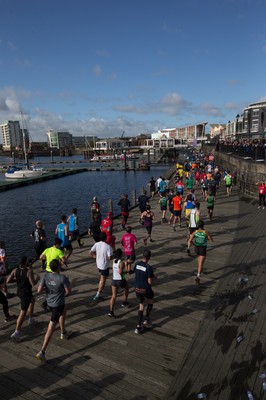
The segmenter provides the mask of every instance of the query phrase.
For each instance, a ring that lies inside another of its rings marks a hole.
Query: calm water
[[[52,244],[55,227],[60,221],[60,215],[64,214],[69,215],[73,207],[77,207],[80,220],[81,232],[87,231],[90,215],[89,208],[94,195],[98,196],[103,216],[107,211],[107,205],[108,199],[113,199],[114,213],[118,213],[121,209],[117,206],[121,193],[128,193],[130,201],[132,197],[132,191],[136,190],[138,197],[143,186],[145,187],[149,181],[151,176],[157,177],[168,170],[170,166],[157,166],[148,171],[140,171],[136,172],[132,171],[125,172],[115,171],[91,171],[40,183],[29,186],[14,189],[0,193],[0,240],[4,240],[6,244],[6,250],[10,265],[16,264],[19,257],[24,254],[31,256],[35,254],[33,248],[33,242],[30,235],[38,218],[44,221],[46,234],[48,238],[48,245]],[[4,180],[3,174],[0,174],[0,180]]]

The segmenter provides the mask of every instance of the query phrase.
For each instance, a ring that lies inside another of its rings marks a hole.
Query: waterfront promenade
[[[247,399],[246,391],[249,387],[259,399],[262,394],[262,381],[257,376],[264,371],[263,355],[265,344],[265,313],[264,306],[266,276],[264,271],[265,257],[265,210],[257,210],[256,201],[242,196],[236,191],[228,198],[223,186],[218,195],[212,223],[206,221],[206,229],[213,235],[214,241],[210,245],[200,286],[196,286],[194,281],[197,264],[196,256],[189,257],[186,253],[186,227],[177,228],[175,233],[168,224],[162,224],[157,195],[151,202],[156,218],[153,231],[154,242],[146,246],[152,250],[151,262],[158,277],[154,284],[155,302],[151,317],[154,324],[153,330],[147,330],[141,335],[134,334],[137,318],[137,304],[133,290],[133,276],[129,277],[131,308],[121,308],[122,297],[118,297],[115,312],[119,318],[114,320],[107,316],[110,293],[110,278],[104,291],[105,301],[98,303],[91,300],[97,289],[99,277],[94,261],[88,254],[94,240],[85,235],[83,249],[77,249],[76,244],[66,275],[71,279],[73,290],[71,297],[67,298],[68,310],[66,326],[72,332],[68,340],[60,340],[59,329],[55,332],[47,351],[48,364],[42,365],[33,357],[40,348],[50,315],[43,312],[41,306],[42,298],[36,301],[36,317],[39,322],[32,328],[25,323],[22,330],[25,339],[19,344],[11,342],[10,336],[14,328],[14,322],[2,323],[0,334],[1,399],[7,400],[72,399],[107,399],[147,400],[152,399],[195,399],[200,392],[206,392],[209,399]],[[141,257],[145,232],[139,221],[139,210],[135,209],[130,212],[129,223],[139,240],[137,247],[137,258]],[[123,232],[120,227],[121,219],[116,219],[115,223],[118,246]],[[9,300],[10,311],[18,313],[18,297]],[[206,203],[201,201],[201,215],[206,219]],[[238,344],[236,339],[240,334],[245,339]],[[248,278],[247,282],[239,283],[241,277]],[[15,288],[12,284],[9,289],[14,292]],[[251,314],[255,308],[260,312]]]

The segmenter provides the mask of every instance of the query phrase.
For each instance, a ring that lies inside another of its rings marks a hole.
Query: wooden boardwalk
[[[68,312],[66,326],[72,333],[68,340],[60,340],[59,328],[56,330],[47,351],[48,364],[42,365],[34,356],[40,348],[50,315],[41,310],[42,299],[37,300],[35,309],[38,322],[33,328],[24,323],[22,330],[25,339],[19,344],[11,342],[10,336],[14,329],[14,322],[2,323],[0,334],[0,363],[1,389],[0,398],[4,400],[28,400],[51,399],[55,400],[110,399],[144,400],[153,399],[195,399],[198,392],[206,392],[209,399],[240,399],[248,386],[257,393],[262,393],[258,373],[263,370],[263,355],[265,343],[265,311],[262,307],[265,295],[263,285],[266,278],[262,267],[265,262],[265,227],[260,223],[265,220],[264,211],[241,199],[237,191],[230,197],[225,196],[225,189],[221,188],[214,212],[214,221],[205,223],[215,242],[210,244],[202,283],[198,288],[194,280],[197,264],[196,256],[188,257],[186,253],[186,227],[177,228],[176,232],[167,224],[161,224],[158,197],[150,201],[156,217],[153,233],[155,242],[148,245],[152,252],[151,262],[159,278],[154,283],[155,303],[151,316],[155,327],[138,336],[134,334],[138,308],[133,289],[134,276],[129,277],[131,308],[121,308],[122,296],[118,298],[115,310],[118,318],[114,320],[107,316],[110,294],[110,278],[107,282],[104,294],[106,300],[99,303],[92,300],[97,288],[99,277],[94,260],[88,256],[93,240],[85,235],[83,249],[75,249],[66,274],[71,280],[73,291],[67,302]],[[137,258],[142,258],[144,229],[139,223],[139,212],[136,208],[130,212],[129,223],[139,240],[137,247]],[[19,312],[18,297],[9,299],[10,312]],[[124,232],[120,229],[120,220],[115,220],[117,245]],[[238,280],[245,273],[249,279],[245,285],[239,284]],[[206,204],[202,201],[201,210],[204,220],[206,217]],[[244,341],[236,345],[236,337],[242,333]],[[255,315],[250,314],[254,308],[259,308],[259,313]],[[254,299],[247,298],[250,289]],[[14,292],[15,286],[9,288]]]

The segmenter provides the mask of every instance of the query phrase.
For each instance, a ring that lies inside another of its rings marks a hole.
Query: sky
[[[203,122],[211,124],[228,122],[250,104],[259,101],[266,101],[265,69],[266,63],[266,31],[265,26],[266,0],[62,0],[0,0],[1,19],[0,30],[0,123],[10,120],[19,120],[22,112],[33,141],[46,141],[47,130],[67,131],[76,136],[95,135],[100,138],[106,137],[133,136],[143,133],[151,133],[166,128],[173,128]]]

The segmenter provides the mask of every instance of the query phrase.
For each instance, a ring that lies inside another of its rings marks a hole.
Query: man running
[[[96,295],[93,298],[94,301],[101,300],[101,294],[105,286],[107,278],[109,275],[109,262],[113,257],[113,252],[112,247],[108,244],[106,242],[106,236],[105,232],[101,232],[100,237],[100,241],[95,243],[92,247],[90,253],[91,256],[95,259],[96,259],[96,265],[100,274],[100,278],[99,285]]]
[[[144,250],[142,260],[136,262],[134,268],[133,273],[135,273],[135,290],[136,296],[139,302],[138,321],[135,333],[138,334],[143,330],[143,327],[152,328],[152,324],[150,319],[150,315],[153,307],[153,303],[154,293],[152,287],[153,279],[155,278],[154,273],[152,267],[148,263],[151,257],[151,250]],[[146,315],[143,323],[143,317],[145,305],[146,300],[147,304]]]
[[[70,294],[71,290],[70,285],[68,278],[64,275],[60,273],[60,264],[58,260],[52,260],[50,264],[51,272],[44,275],[40,282],[37,290],[39,295],[44,288],[47,296],[47,303],[49,307],[52,312],[51,318],[46,332],[41,350],[36,354],[36,358],[41,361],[46,362],[46,358],[45,355],[47,348],[57,324],[59,322],[61,332],[60,339],[65,339],[67,335],[65,328],[65,320],[66,314],[65,301],[65,297]]]
[[[196,254],[198,255],[198,270],[197,275],[195,279],[196,284],[199,285],[204,263],[206,258],[207,250],[207,242],[208,240],[213,241],[213,239],[211,235],[205,230],[204,229],[204,223],[201,219],[198,223],[198,228],[190,237],[189,241],[189,245],[190,245],[194,238]]]

